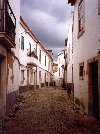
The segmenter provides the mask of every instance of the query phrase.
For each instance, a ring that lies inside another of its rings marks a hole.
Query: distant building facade
[[[58,53],[58,60],[57,58],[58,68],[57,76],[58,82],[57,81],[58,85],[59,86],[63,86],[64,80],[64,67],[65,63],[64,56],[64,50],[62,50],[62,51]]]
[[[53,78],[54,86],[58,86],[59,85],[58,80],[58,63],[55,61],[53,61]]]
[[[65,61],[64,76],[65,84],[65,89],[69,90],[67,91],[73,94],[74,90],[73,77],[73,41],[72,43],[73,35],[72,33],[73,29],[73,24],[74,14],[72,11],[70,18],[70,23],[68,32],[68,36],[65,40],[65,53],[64,57]]]

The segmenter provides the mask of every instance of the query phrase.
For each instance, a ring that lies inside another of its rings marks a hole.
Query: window
[[[45,84],[46,82],[46,71],[45,73]]]
[[[41,51],[40,49],[39,58],[40,63],[41,61]]]
[[[29,42],[29,52],[31,52],[31,44]]]
[[[100,0],[98,0],[98,12],[100,15]]]
[[[84,31],[84,23],[85,19],[84,12],[84,0],[81,0],[78,7],[78,27],[79,37]]]
[[[39,71],[39,79],[41,82],[41,71]]]
[[[59,77],[60,75],[60,67],[59,69]]]
[[[37,54],[37,43],[36,45],[36,56]]]
[[[46,65],[46,55],[45,57],[45,67]]]
[[[21,49],[24,50],[24,38],[25,37],[21,36]]]
[[[79,64],[79,79],[82,80],[84,79],[84,62],[83,62]]]
[[[24,70],[21,70],[21,81],[23,84],[24,80]]]
[[[70,61],[70,45],[69,43],[68,54],[68,61]]]

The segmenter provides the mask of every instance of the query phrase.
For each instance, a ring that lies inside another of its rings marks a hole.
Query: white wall
[[[96,56],[98,51],[98,48],[100,48],[100,41],[99,43],[100,37],[100,15],[98,13],[98,0],[84,0],[85,2],[85,32],[81,35],[79,39],[77,38],[78,32],[78,5],[80,1],[81,0],[77,0],[75,4],[74,13],[74,25],[73,42],[73,48],[74,52],[73,54],[74,74],[74,86],[75,96],[84,100],[85,104],[88,104],[88,83],[87,66],[87,60],[91,58]],[[84,62],[84,69],[85,73],[84,80],[79,80],[79,63],[82,63],[80,62]],[[87,112],[87,108],[86,106],[86,110]]]
[[[70,18],[70,22],[68,34],[68,39],[66,48],[67,52],[67,83],[72,83],[72,67],[73,61],[73,57],[72,48],[73,50],[72,45],[72,33],[73,19],[73,13],[72,11]]]
[[[36,64],[37,67],[34,67],[33,72],[35,72],[35,79],[34,78],[33,80],[33,84],[32,82],[30,83],[31,79],[29,82],[29,84],[32,84],[34,85],[34,80],[35,80],[35,85],[39,85],[37,86],[41,87],[41,83],[43,83],[44,85],[45,81],[45,72],[46,74],[46,82],[49,82],[50,84],[50,74],[52,74],[52,59],[50,55],[48,54],[46,50],[37,39],[36,37],[34,41],[34,39],[33,36],[30,36],[30,31],[28,31],[28,25],[23,27],[22,25],[25,25],[23,24],[21,25],[20,23],[20,64],[21,62],[20,71],[20,78],[19,82],[20,86],[26,86],[27,84],[27,63],[31,62],[32,64],[32,62]],[[31,50],[35,50],[33,49],[36,48],[36,44],[37,44],[37,55],[38,59],[37,59],[33,57],[28,56],[27,54],[29,50],[28,51],[29,47],[29,42],[31,45]],[[24,38],[24,50],[21,49],[21,34]],[[21,70],[25,70],[24,73],[24,75],[25,79],[23,83],[21,81]],[[40,51],[41,49],[41,62],[39,61]],[[39,77],[39,71],[41,71],[41,80]],[[45,64],[45,55],[46,57],[46,67]],[[26,34],[25,29],[26,28],[28,32]],[[31,71],[29,68],[30,72],[31,74]],[[37,41],[39,43],[36,43]],[[50,60],[50,65],[49,63]],[[24,57],[24,61],[23,59]],[[30,78],[30,75],[29,76]]]
[[[1,65],[2,66],[0,71],[2,72],[1,76],[2,86],[0,87],[2,87],[1,91],[2,89],[2,94],[0,96],[1,100],[0,101],[2,104],[1,106],[0,104],[0,109],[3,109],[1,110],[0,111],[0,116],[4,116],[5,112],[7,112],[8,109],[12,107],[11,106],[15,103],[17,95],[18,95],[19,83],[19,28],[20,12],[20,0],[8,0],[10,6],[16,19],[16,27],[15,34],[16,32],[15,39],[15,48],[11,48],[11,51],[8,51],[8,48],[6,47],[2,44],[0,44],[0,53],[1,53],[0,55],[2,55],[3,50],[4,52]],[[11,18],[13,22],[12,15],[11,17]]]
[[[9,0],[10,5],[15,16],[16,20],[16,29],[15,33],[16,31],[15,42],[15,48],[12,49],[12,52],[14,52],[14,56],[12,55],[7,56],[10,57],[6,60],[8,60],[8,69],[9,73],[8,78],[7,93],[13,92],[19,89],[19,60],[18,62],[19,54],[19,28],[20,12],[20,0]]]
[[[66,64],[65,63],[64,55],[64,51],[63,50],[59,53],[58,54],[58,61],[57,59],[58,66],[58,70],[57,75],[58,81],[56,82],[60,84],[57,85],[61,86],[63,84],[64,72],[64,68],[63,70],[62,65]],[[59,68],[60,70],[60,77],[59,74]]]

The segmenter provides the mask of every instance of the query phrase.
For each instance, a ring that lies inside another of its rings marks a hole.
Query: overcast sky
[[[68,27],[69,23],[70,14],[71,10],[71,6],[67,4],[67,0],[21,0],[21,15],[25,21],[29,26],[32,30],[33,32],[41,42],[47,49],[52,49],[54,54],[54,58],[56,59],[57,57],[57,53],[64,49],[64,41],[67,36]]]

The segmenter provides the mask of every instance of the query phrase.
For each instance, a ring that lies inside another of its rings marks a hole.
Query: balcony
[[[38,61],[38,58],[35,52],[36,51],[29,51],[27,54],[28,56],[36,58]]]
[[[5,47],[10,48],[14,48],[15,46],[15,33],[16,23],[16,19],[10,6],[8,0],[0,0],[0,43],[2,43]]]

